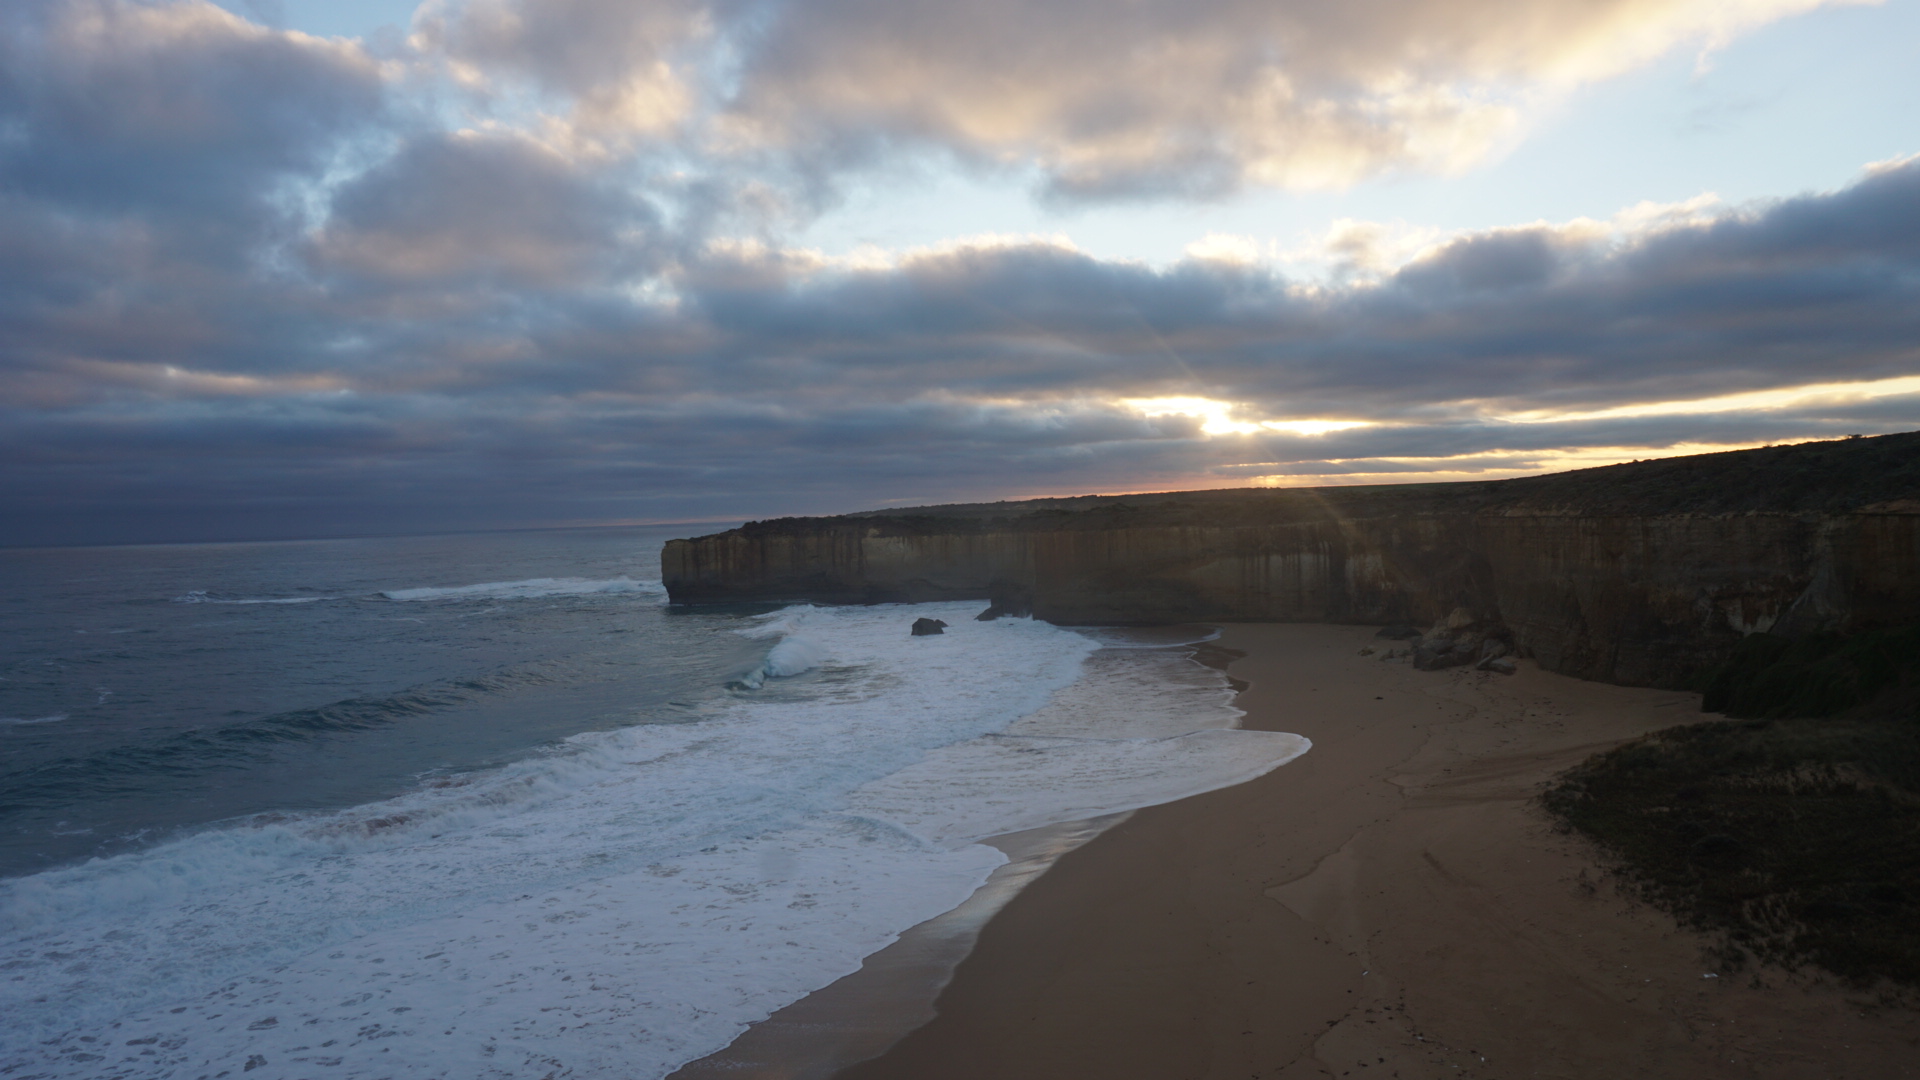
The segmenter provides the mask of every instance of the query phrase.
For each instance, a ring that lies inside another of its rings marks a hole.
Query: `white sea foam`
[[[742,675],[734,684],[739,689],[760,689],[768,677],[782,678],[791,677],[816,669],[828,655],[823,645],[801,632],[801,626],[808,614],[818,610],[809,604],[760,617],[759,624],[739,631],[744,636],[752,638],[776,637],[780,639],[756,667]]]
[[[602,594],[634,594],[665,597],[664,585],[655,581],[638,581],[625,577],[604,580],[569,578],[539,578],[505,582],[493,582],[450,587],[426,587],[386,590],[378,595],[394,601],[459,600],[464,599],[519,599]]]
[[[728,1043],[746,1024],[851,971],[905,928],[957,905],[1003,860],[981,836],[1156,802],[1248,779],[1304,751],[1298,737],[1240,731],[1221,677],[1170,653],[1096,656],[1091,639],[1031,620],[971,621],[974,605],[786,610],[755,631],[778,639],[761,670],[816,671],[778,701],[743,693],[694,722],[590,733],[499,771],[346,812],[222,827],[146,851],[0,883],[1,1071],[67,1078],[117,1073],[197,1075],[264,1067],[271,1078],[320,1068],[338,1077],[656,1077]],[[920,614],[950,622],[946,635],[911,639],[905,629]]]
[[[62,713],[33,718],[0,717],[0,726],[19,726],[43,724],[62,722],[69,718],[69,714]]]
[[[788,677],[805,673],[819,666],[824,657],[823,648],[817,643],[805,637],[790,637],[783,640],[769,652],[763,667],[769,676]]]
[[[1167,802],[1253,779],[1307,752],[1311,742],[1295,734],[1236,730],[1243,713],[1231,704],[1235,695],[1219,673],[1191,661],[1182,651],[1104,652],[1088,659],[1084,678],[1002,732],[938,749],[913,765],[863,787],[854,794],[852,809],[903,825],[929,841],[944,845]]]

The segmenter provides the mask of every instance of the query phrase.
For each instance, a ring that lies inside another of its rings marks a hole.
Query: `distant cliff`
[[[1743,634],[1889,626],[1920,618],[1920,437],[1920,432],[1651,461],[1507,481],[1308,489],[1239,489],[945,506],[752,523],[721,534],[668,543],[662,554],[663,577],[673,602],[800,601],[854,603],[970,599],[1062,624],[1128,624],[1194,621],[1309,621],[1428,624],[1460,608],[1509,630],[1518,648],[1552,671],[1626,684],[1672,685],[1725,658]]]

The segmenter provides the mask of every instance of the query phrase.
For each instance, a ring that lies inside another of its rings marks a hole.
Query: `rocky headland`
[[[1334,1075],[1360,1065],[1410,1077],[1557,1073],[1574,1060],[1594,1075],[1819,1077],[1903,1075],[1920,1027],[1920,687],[1920,432],[1648,461],[1510,481],[1313,489],[1200,491],[943,506],[767,521],[666,546],[662,574],[674,603],[983,601],[980,619],[1026,614],[1064,624],[1235,623],[1221,637],[1250,727],[1304,733],[1316,749],[1283,774],[1143,812],[1053,869],[988,926],[926,1026],[843,1080],[1005,1076]],[[1725,718],[1685,724],[1693,704]]]
[[[1188,622],[1322,622],[1403,626],[1420,667],[1494,662],[1510,651],[1565,675],[1629,685],[1681,686],[1726,663],[1744,637],[1859,632],[1911,623],[1920,611],[1920,432],[1646,461],[1530,478],[1486,482],[1293,489],[1237,489],[938,506],[756,522],[719,534],[669,542],[662,554],[663,579],[674,603],[769,602],[865,603],[981,599],[987,616],[1028,614],[1060,624],[1142,624]]]

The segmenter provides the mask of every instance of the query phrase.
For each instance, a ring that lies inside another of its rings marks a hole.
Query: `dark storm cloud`
[[[372,59],[355,45],[267,31],[202,4],[82,2],[15,6],[0,24],[0,497],[3,543],[319,534],[591,520],[742,517],[1043,493],[1245,484],[1262,477],[1388,478],[1561,467],[1595,455],[1920,427],[1920,388],[1626,416],[1618,406],[1920,374],[1920,163],[1888,165],[1846,189],[1639,231],[1540,226],[1465,235],[1380,278],[1337,284],[1291,281],[1270,269],[1197,259],[1164,268],[1105,261],[1049,243],[962,244],[863,269],[781,247],[774,232],[720,226],[763,219],[780,198],[750,177],[708,171],[663,133],[678,123],[674,57],[707,24],[667,6],[646,26],[578,0],[610,20],[600,43],[545,38],[504,2],[445,11],[420,32],[461,63],[502,65],[594,107],[557,126],[456,125],[408,94],[419,70]],[[1126,404],[1162,396],[1216,400],[1232,422],[1359,419],[1375,426],[1319,434],[1209,432],[1209,418]],[[641,149],[580,134],[594,124],[655,132]],[[642,38],[662,66],[625,76],[616,55]]]

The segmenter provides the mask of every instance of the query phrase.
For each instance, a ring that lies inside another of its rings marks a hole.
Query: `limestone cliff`
[[[1920,618],[1920,432],[1635,463],[1527,479],[1476,483],[1304,489],[1243,489],[961,505],[757,522],[721,534],[670,542],[662,554],[663,576],[673,602],[780,601],[863,603],[973,598],[1065,625],[1267,620],[1426,624],[1460,608],[1510,629],[1517,646],[1552,671],[1629,684],[1671,684],[1724,657],[1742,634],[1887,626]]]

